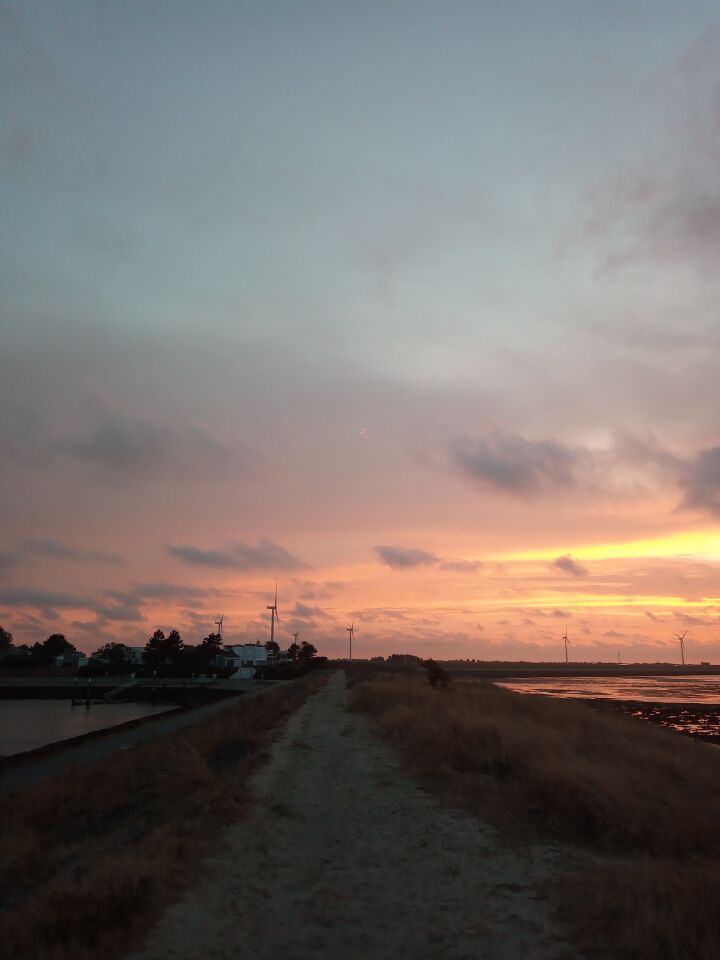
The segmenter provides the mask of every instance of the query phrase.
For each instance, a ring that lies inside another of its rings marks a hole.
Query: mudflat
[[[328,957],[421,960],[495,960],[577,958],[548,893],[550,882],[571,868],[568,854],[556,846],[509,843],[479,819],[445,808],[416,785],[364,718],[348,712],[344,674],[334,673],[327,685],[299,709],[273,746],[269,762],[253,777],[251,810],[247,817],[225,830],[220,854],[208,863],[202,879],[171,907],[149,934],[143,949],[130,955],[127,960],[219,960],[249,956],[257,960]]]

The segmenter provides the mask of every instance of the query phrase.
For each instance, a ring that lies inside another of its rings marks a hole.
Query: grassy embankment
[[[588,956],[655,960],[662,956],[680,960],[716,960],[720,955],[720,830],[720,752],[716,748],[626,717],[597,712],[585,704],[511,693],[487,683],[453,684],[446,690],[431,689],[423,676],[357,676],[351,698],[355,709],[371,714],[386,738],[395,743],[421,780],[445,798],[511,831],[531,829],[534,838],[570,841],[587,851],[581,876],[571,877],[562,893],[565,917],[573,924],[579,943]]]
[[[269,742],[305,698],[325,680],[322,675],[312,674],[231,707],[216,717],[142,747],[127,750],[4,799],[0,851],[0,955],[18,960],[86,960],[119,955],[134,943],[180,890],[197,876],[204,856],[220,841],[224,824],[243,815],[248,773],[266,759]]]

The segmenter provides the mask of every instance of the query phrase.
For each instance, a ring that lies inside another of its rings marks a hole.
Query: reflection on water
[[[649,702],[720,704],[720,676],[654,676],[650,677],[600,677],[526,678],[497,681],[498,685],[520,692],[572,698],[626,700]]]
[[[172,709],[173,705],[163,704],[156,705],[141,703],[112,703],[92,705],[89,710],[82,706],[71,707],[67,700],[44,700],[0,700],[0,756],[8,756],[85,734]]]
[[[628,714],[695,736],[720,742],[720,677],[708,676],[656,677],[608,677],[526,678],[496,682],[501,686],[520,692],[564,698],[578,698],[599,701],[616,701],[621,709]]]

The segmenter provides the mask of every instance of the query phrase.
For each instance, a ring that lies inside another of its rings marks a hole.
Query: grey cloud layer
[[[482,486],[518,495],[531,495],[575,485],[578,470],[583,464],[585,453],[556,441],[529,441],[516,434],[498,432],[490,436],[473,439],[468,436],[459,437],[451,446],[450,450],[452,463],[463,475]]]
[[[419,548],[408,548],[396,546],[378,545],[375,549],[378,559],[385,565],[398,570],[437,565],[442,570],[458,572],[474,572],[480,569],[483,565],[481,561],[458,558],[441,557]]]
[[[267,539],[263,538],[255,545],[238,542],[222,549],[205,549],[190,545],[169,545],[166,549],[168,554],[186,564],[204,567],[244,570],[260,570],[283,571],[299,569],[305,565],[283,547]]]
[[[81,549],[53,539],[32,538],[18,541],[17,551],[20,555],[44,557],[74,561],[114,564],[120,563],[122,558],[118,555],[102,551]]]
[[[433,565],[438,562],[438,557],[428,552],[418,548],[407,548],[379,545],[375,549],[379,559],[384,564],[395,569],[406,569],[421,566]]]
[[[581,577],[587,575],[588,570],[573,559],[571,555],[568,554],[557,557],[553,562],[553,566],[575,577]]]
[[[707,447],[689,455],[677,454],[654,441],[625,435],[620,435],[609,449],[571,447],[554,440],[536,441],[496,431],[490,436],[473,439],[464,435],[450,445],[451,466],[464,477],[480,487],[518,497],[529,498],[577,490],[602,496],[620,492],[626,487],[629,491],[638,481],[663,488],[674,487],[679,493],[681,508],[701,511],[720,517],[720,446]],[[632,484],[628,484],[625,474],[629,468],[633,471]]]

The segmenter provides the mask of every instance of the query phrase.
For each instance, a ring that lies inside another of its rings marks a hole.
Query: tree
[[[312,644],[306,641],[303,641],[299,650],[299,660],[306,661],[312,659],[317,653],[317,648]]]
[[[117,642],[108,642],[98,649],[92,656],[96,658],[105,660],[110,664],[116,666],[123,665],[127,662],[127,658],[126,654],[127,648],[125,644]]]
[[[269,654],[274,655],[278,653],[280,649],[279,644],[274,640],[270,640],[265,643],[265,649]]]
[[[8,652],[13,645],[13,638],[11,633],[0,626],[0,654]]]
[[[184,644],[178,631],[173,629],[166,638],[164,631],[157,629],[145,645],[144,660],[147,666],[156,670],[163,666],[172,664],[178,661],[182,652]]]
[[[198,659],[204,663],[208,663],[221,654],[222,650],[223,642],[221,634],[212,633],[203,639],[200,645],[196,648]]]
[[[432,659],[423,661],[423,665],[427,671],[428,678],[429,682],[432,687],[446,687],[450,681],[450,675],[437,662]]]
[[[143,658],[145,663],[150,667],[156,669],[163,663],[164,657],[164,645],[166,638],[163,630],[157,629],[150,638],[145,646]]]
[[[57,633],[51,635],[42,644],[36,643],[31,647],[31,652],[35,658],[45,663],[50,663],[56,658],[67,652],[75,651],[76,647],[67,641],[66,637],[62,634]]]

